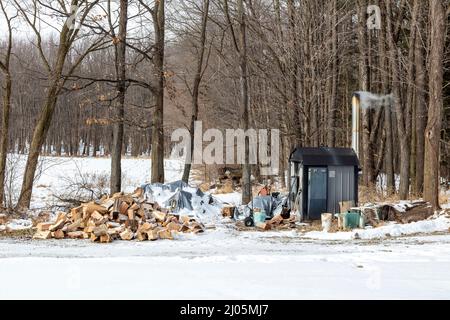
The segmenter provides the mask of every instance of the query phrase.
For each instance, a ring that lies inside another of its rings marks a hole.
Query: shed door
[[[308,211],[308,218],[314,220],[321,219],[321,214],[327,212],[327,168],[319,167],[310,167],[308,174]]]

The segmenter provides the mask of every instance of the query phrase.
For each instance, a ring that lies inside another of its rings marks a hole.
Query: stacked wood
[[[222,208],[222,216],[225,217],[233,218],[234,214],[235,207],[233,206],[226,206]]]
[[[380,207],[380,212],[381,220],[396,221],[404,224],[424,220],[428,218],[434,214],[434,211],[432,207],[428,202],[420,201],[414,201],[416,202],[406,203],[404,211],[397,210],[395,204],[386,204]]]
[[[265,224],[269,225],[267,226],[263,226],[266,228],[263,230],[277,229],[279,230],[286,229],[296,228],[295,221],[295,216],[291,216],[287,219],[284,218],[283,215],[280,214],[275,216]]]
[[[0,214],[0,225],[6,224],[7,222],[7,216],[4,214]]]
[[[190,217],[177,215],[161,209],[155,204],[146,202],[141,191],[137,190],[132,194],[117,193],[110,197],[106,197],[97,202],[90,202],[74,208],[67,212],[60,212],[54,222],[41,222],[36,225],[35,239],[90,239],[95,242],[108,243],[114,240],[131,240],[135,239],[141,241],[163,239],[174,239],[175,233],[195,233],[204,232],[205,228],[202,224]]]

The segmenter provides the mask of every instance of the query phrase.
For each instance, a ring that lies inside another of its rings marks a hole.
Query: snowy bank
[[[426,220],[404,224],[391,223],[381,227],[375,228],[357,229],[347,232],[328,233],[321,231],[314,231],[305,233],[300,237],[304,238],[326,240],[340,240],[363,239],[369,240],[372,239],[380,239],[390,237],[396,237],[417,234],[427,234],[437,232],[449,231],[450,225],[450,218],[446,215],[440,215],[440,216]]]

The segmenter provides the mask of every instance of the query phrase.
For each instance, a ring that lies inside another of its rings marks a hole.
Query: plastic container
[[[342,220],[343,224],[343,229],[346,230],[352,229],[360,227],[361,221],[361,214],[358,212],[347,212],[342,214],[343,218]]]
[[[253,217],[255,225],[259,223],[264,223],[266,219],[266,214],[264,210],[257,211],[255,210],[253,214]]]
[[[322,227],[323,231],[328,232],[331,228],[333,215],[330,213],[323,213],[321,216]]]
[[[362,214],[360,214],[359,224],[359,228],[364,229],[365,227],[366,222],[365,221],[365,216]]]

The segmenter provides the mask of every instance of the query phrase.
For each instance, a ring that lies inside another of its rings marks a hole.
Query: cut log
[[[147,240],[147,233],[141,232],[137,232],[136,237],[136,238],[138,241],[142,241]]]
[[[93,213],[92,211],[91,218],[93,218],[95,220],[101,220],[103,219],[103,215],[99,212],[98,211],[94,211]]]
[[[180,216],[180,221],[184,224],[189,223],[191,219],[191,217],[187,216]]]
[[[127,214],[129,219],[132,220],[136,217],[135,216],[134,210],[132,210],[131,208],[127,210]]]
[[[137,215],[142,218],[146,218],[145,211],[146,210],[142,207],[140,207],[136,212]]]
[[[63,218],[61,219],[55,223],[50,226],[48,230],[52,232],[62,228],[66,222],[66,220],[67,219]]]
[[[67,232],[70,232],[77,231],[78,228],[81,228],[81,223],[82,225],[83,221],[81,218],[79,219],[73,223],[68,225],[67,226]]]
[[[74,222],[75,221],[79,219],[82,218],[83,214],[83,208],[84,207],[81,206],[71,209],[70,214],[71,214],[71,218]]]
[[[199,232],[203,232],[204,230],[203,226],[196,222],[194,222],[190,224],[190,228],[193,232],[197,233]]]
[[[157,234],[160,239],[167,239],[172,240],[174,239],[172,235],[171,231],[166,228],[163,228],[159,230],[158,229]]]
[[[94,228],[96,228],[95,224],[94,226],[89,226],[85,227],[83,231],[86,233],[90,233],[89,234],[93,232]]]
[[[265,230],[266,231],[271,229],[271,225],[268,223],[258,223],[257,222],[256,227],[262,230]]]
[[[166,220],[167,214],[160,211],[153,211],[153,215],[157,221],[162,222],[164,222]]]
[[[38,231],[33,235],[33,239],[50,239],[52,236],[52,232],[47,230],[45,231]]]
[[[127,219],[129,220],[125,221],[125,227],[129,228],[134,232],[136,232],[139,226],[137,221],[133,219],[134,220]]]
[[[7,222],[7,216],[4,214],[0,214],[0,225],[8,223]]]
[[[131,196],[136,198],[140,198],[144,195],[144,191],[143,189],[139,187],[139,188],[136,189]]]
[[[120,200],[119,198],[115,198],[111,213],[111,218],[114,220],[118,219],[120,214]]]
[[[110,198],[106,200],[101,203],[101,207],[102,206],[107,210],[109,211],[114,206],[115,200],[116,199]]]
[[[129,229],[128,229],[124,230],[124,231],[120,233],[120,238],[123,240],[132,240],[134,236],[133,232]]]
[[[56,222],[58,222],[62,220],[67,220],[67,214],[64,212],[59,212],[57,215]]]
[[[222,216],[225,217],[233,218],[234,214],[235,207],[233,206],[226,206],[222,208]]]
[[[149,230],[154,228],[154,225],[150,223],[146,222],[145,223],[140,226],[139,225],[138,232],[141,232],[145,233],[149,231]]]
[[[273,217],[268,223],[268,224],[273,225],[278,225],[282,223],[283,223],[284,220],[282,216],[281,215],[277,215]]]
[[[106,235],[101,235],[100,238],[100,243],[109,243],[113,240],[111,240],[111,236],[108,234],[104,234]]]
[[[100,205],[93,202],[89,202],[91,203],[86,204],[84,208],[83,208],[85,212],[89,215],[96,211],[102,215],[108,213],[108,210],[104,207]]]
[[[126,215],[127,213],[128,208],[129,210],[129,206],[126,202],[122,201],[119,206],[119,210],[120,214]]]
[[[53,232],[52,233],[52,237],[56,239],[64,239],[65,235],[63,231],[60,229],[58,230],[57,230]]]
[[[98,237],[104,235],[106,235],[108,231],[108,227],[104,224],[94,228],[92,231],[93,234]]]
[[[72,231],[67,233],[67,237],[71,239],[82,239],[84,238],[84,234],[86,234],[82,231]]]
[[[180,232],[187,232],[191,231],[189,225],[189,223],[184,223],[181,227]]]
[[[117,237],[123,230],[120,228],[109,228],[107,232],[107,234],[111,236],[113,239],[116,235]]]
[[[158,239],[159,238],[158,234],[158,230],[154,229],[152,229],[147,232],[147,234],[148,240],[153,241]]]
[[[110,221],[106,222],[106,223],[109,228],[117,228],[121,226],[121,224],[116,222]]]
[[[169,224],[171,221],[170,217],[168,216],[165,221],[160,224],[164,227],[168,226],[166,225]]]
[[[172,221],[173,222],[168,223],[167,226],[166,226],[168,230],[175,231],[179,232],[181,229],[182,227],[183,226],[177,223]]]
[[[133,210],[134,211],[138,210],[140,207],[137,203],[133,203],[130,207],[129,209]]]
[[[42,223],[38,223],[37,226],[36,225],[38,231],[48,231],[49,229],[53,224],[54,223],[48,222],[40,222]]]

